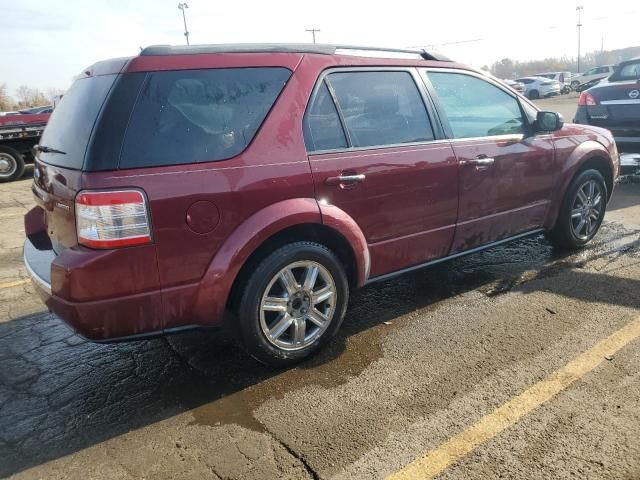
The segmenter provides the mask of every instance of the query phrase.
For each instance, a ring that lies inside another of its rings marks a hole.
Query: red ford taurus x
[[[233,321],[242,347],[262,362],[283,365],[303,359],[328,342],[341,325],[351,288],[539,232],[560,247],[580,247],[595,237],[618,174],[618,154],[611,134],[602,128],[564,124],[559,114],[541,111],[506,86],[468,67],[422,52],[316,45],[217,45],[184,47],[153,46],[134,57],[98,62],[80,75],[52,115],[38,149],[32,189],[38,204],[26,216],[25,264],[48,307],[84,337],[96,341],[131,339]]]

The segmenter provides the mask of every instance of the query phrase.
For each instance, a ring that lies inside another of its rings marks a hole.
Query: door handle
[[[364,181],[366,177],[364,174],[354,174],[350,175],[343,175],[332,177],[327,177],[324,184],[330,185],[351,184],[360,183]]]
[[[475,158],[467,160],[463,162],[463,165],[468,165],[482,167],[486,167],[494,164],[495,160],[495,159],[490,157],[484,156],[479,156]]]

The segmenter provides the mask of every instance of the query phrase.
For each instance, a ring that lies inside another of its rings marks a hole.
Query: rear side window
[[[436,92],[455,138],[483,137],[510,134],[520,134],[524,132],[524,121],[518,100],[501,89],[486,81],[469,75],[455,73],[433,72],[428,72],[428,77]]]
[[[242,152],[252,140],[290,76],[292,72],[285,68],[242,68],[195,70],[186,70],[150,73],[139,95],[126,133],[120,160],[120,168],[128,168],[195,163],[228,159]]]
[[[310,107],[305,115],[304,128],[305,144],[308,151],[312,151],[345,148],[348,146],[347,142],[336,107],[326,85],[326,83],[322,82]]]
[[[381,71],[377,72],[342,72],[329,74],[326,78],[335,94],[352,147],[362,147],[388,145],[428,141],[434,139],[434,134],[424,103],[411,74],[401,71]]]

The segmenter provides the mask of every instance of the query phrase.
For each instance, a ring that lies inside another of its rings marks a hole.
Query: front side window
[[[127,168],[194,163],[228,159],[242,152],[252,140],[291,74],[287,68],[236,68],[168,71],[150,73],[137,101],[126,133],[120,160],[120,168]]]
[[[524,124],[519,102],[505,91],[486,81],[469,75],[456,73],[435,72],[429,71],[427,75],[436,92],[452,131],[454,138],[461,138],[480,137],[513,134],[522,134],[524,130]]]
[[[326,78],[329,85],[334,91],[352,147],[362,147],[401,144],[434,140],[434,133],[421,96],[411,74],[403,71],[364,71],[362,72],[338,72],[329,74]]]

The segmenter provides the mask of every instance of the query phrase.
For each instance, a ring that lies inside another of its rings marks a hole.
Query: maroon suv
[[[350,288],[543,231],[552,243],[565,247],[582,247],[597,233],[618,174],[618,153],[610,132],[593,126],[564,125],[558,113],[542,112],[507,86],[468,67],[421,52],[312,45],[221,45],[185,47],[153,46],[142,51],[138,57],[98,62],[78,77],[53,114],[39,145],[32,189],[38,205],[26,215],[25,264],[48,307],[86,338],[96,341],[132,339],[189,328],[220,325],[225,318],[234,323],[244,349],[263,362],[282,365],[307,357],[336,334],[345,314]]]

